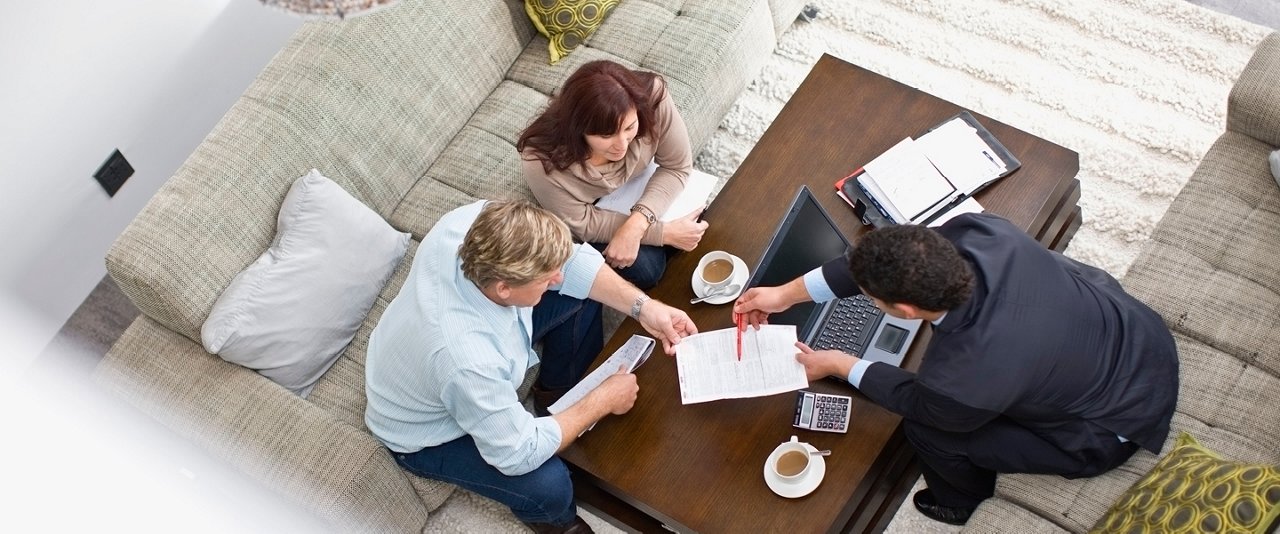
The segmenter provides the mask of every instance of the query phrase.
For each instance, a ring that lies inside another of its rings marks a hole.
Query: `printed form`
[[[742,334],[742,356],[739,362],[736,352],[736,327],[701,333],[684,338],[676,347],[676,355],[682,404],[691,404],[723,399],[766,396],[805,388],[809,385],[804,368],[795,358],[797,337],[795,327],[791,325],[762,325],[759,330],[748,326]]]

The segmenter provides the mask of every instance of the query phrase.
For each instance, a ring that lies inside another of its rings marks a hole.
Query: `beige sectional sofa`
[[[1265,38],[1230,92],[1226,130],[1213,145],[1174,202],[1122,282],[1126,288],[1161,314],[1175,335],[1180,361],[1180,387],[1178,405],[1163,452],[1168,453],[1178,432],[1186,431],[1206,447],[1232,460],[1280,465],[1280,324],[1280,191],[1268,168],[1268,154],[1280,146],[1280,32]],[[966,527],[965,532],[1081,532],[1089,530],[1128,487],[1153,468],[1159,457],[1141,450],[1130,461],[1110,473],[1090,479],[1068,480],[1056,476],[1012,475],[998,477],[996,496],[981,505]]]
[[[430,530],[432,512],[451,496],[454,487],[403,473],[364,425],[364,357],[368,333],[403,281],[415,249],[414,243],[345,351],[305,400],[251,371],[204,352],[199,341],[201,326],[222,290],[271,244],[282,199],[295,179],[315,167],[417,242],[446,211],[479,198],[531,197],[520,174],[513,141],[567,75],[587,60],[610,59],[663,74],[685,119],[695,150],[708,138],[801,9],[802,0],[626,0],[617,7],[590,41],[556,65],[548,65],[547,40],[535,32],[519,0],[404,0],[394,7],[343,22],[310,22],[302,27],[114,244],[106,259],[110,275],[142,312],[115,345],[94,374],[97,382],[228,463],[342,530],[403,532]]]

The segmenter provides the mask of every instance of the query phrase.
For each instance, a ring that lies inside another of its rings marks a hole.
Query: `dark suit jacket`
[[[917,375],[882,362],[869,366],[858,388],[874,401],[910,420],[947,431],[969,432],[1002,415],[1069,451],[1086,447],[1087,426],[1097,425],[1158,453],[1168,433],[1178,389],[1176,345],[1159,315],[1126,293],[1115,279],[1102,271],[1049,251],[1004,219],[988,214],[970,214],[955,218],[938,229],[970,263],[976,274],[975,294],[964,304],[950,311],[936,327]],[[824,277],[838,296],[851,296],[859,291],[842,257],[823,266]]]

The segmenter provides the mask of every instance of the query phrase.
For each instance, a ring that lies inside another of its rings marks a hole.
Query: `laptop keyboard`
[[[873,333],[883,313],[871,300],[864,295],[859,294],[853,297],[838,300],[822,326],[822,330],[812,344],[812,348],[816,350],[834,349],[849,353],[861,355],[869,336]]]

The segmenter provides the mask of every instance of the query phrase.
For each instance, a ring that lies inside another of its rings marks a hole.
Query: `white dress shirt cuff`
[[[819,303],[833,300],[837,297],[830,288],[825,279],[822,272],[822,268],[818,267],[810,271],[803,276],[803,281],[806,289],[813,301]]]
[[[866,371],[874,362],[863,359],[859,359],[859,361],[853,365],[848,377],[848,382],[855,387],[860,387],[860,383]]]

